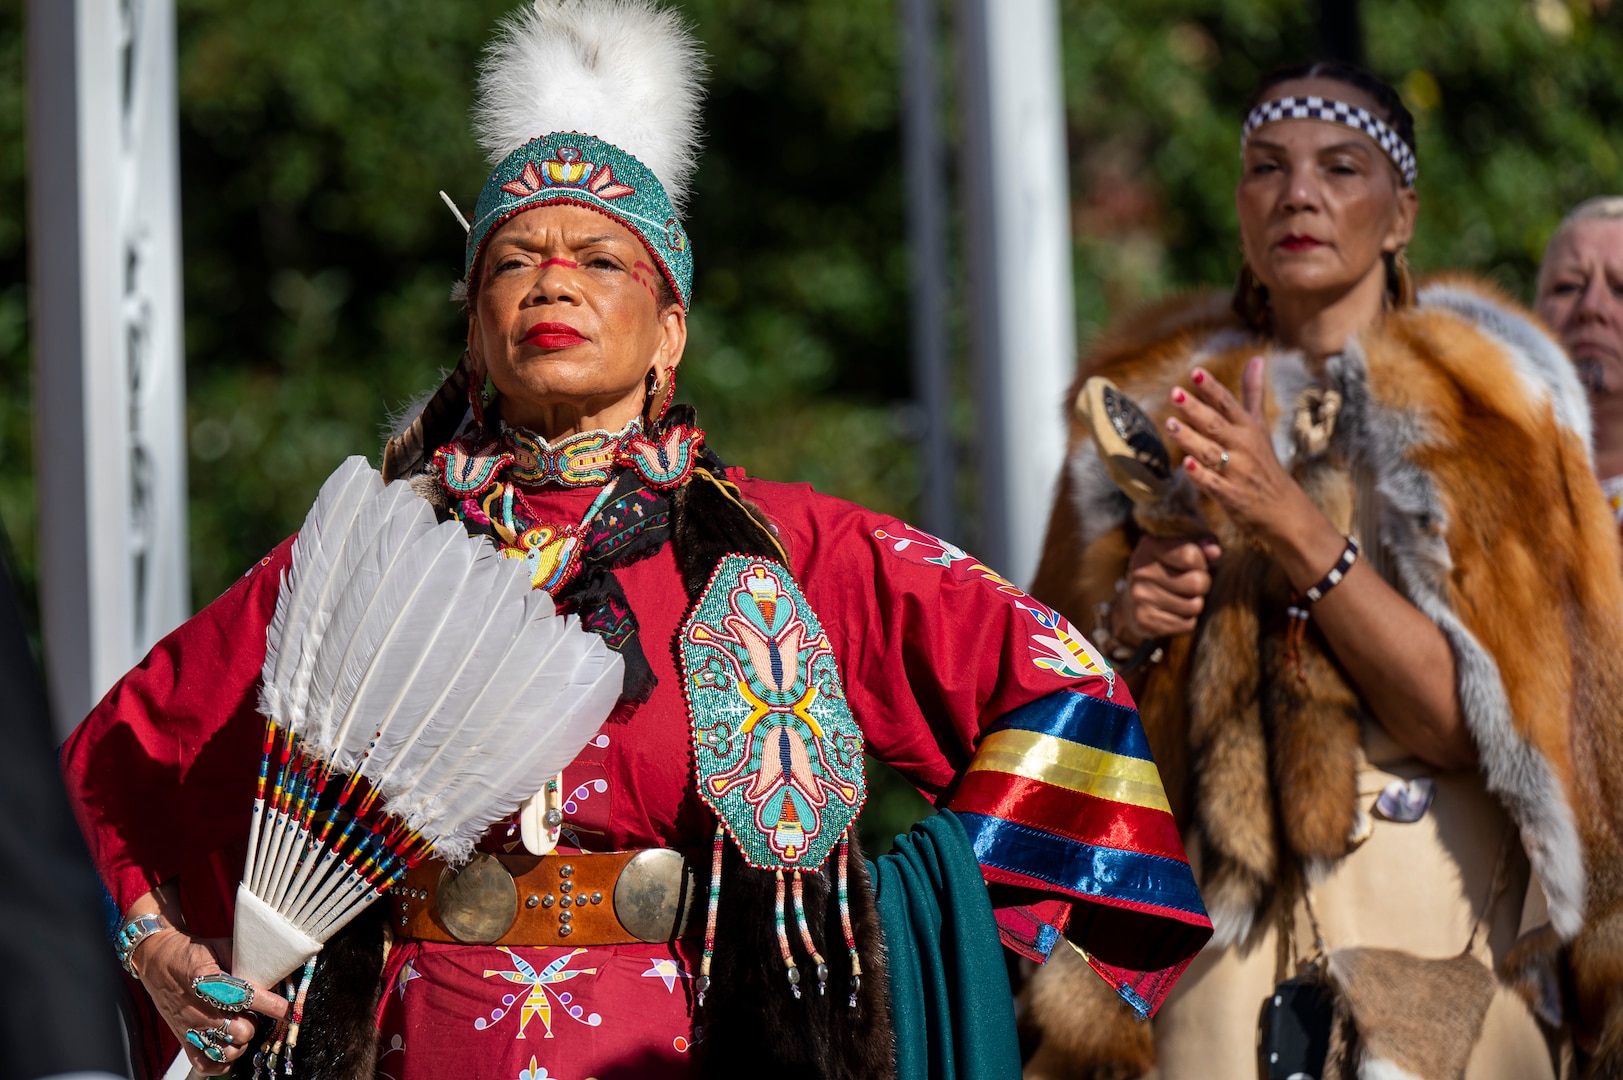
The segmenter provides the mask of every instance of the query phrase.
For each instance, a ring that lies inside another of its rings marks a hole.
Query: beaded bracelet
[[[1356,540],[1349,535],[1345,548],[1337,562],[1319,582],[1305,590],[1304,597],[1309,604],[1316,603],[1329,591],[1343,580],[1357,559],[1359,552],[1359,546]]]

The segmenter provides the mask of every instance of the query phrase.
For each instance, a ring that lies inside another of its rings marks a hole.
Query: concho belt
[[[539,947],[560,945],[591,946],[675,940],[687,928],[697,881],[691,862],[679,851],[665,847],[606,853],[552,854],[544,856],[477,853],[459,871],[434,858],[419,864],[386,896],[396,937],[448,943]]]

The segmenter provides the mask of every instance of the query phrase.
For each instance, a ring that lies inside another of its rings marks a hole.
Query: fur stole
[[[1623,580],[1617,532],[1590,468],[1588,407],[1567,357],[1530,314],[1484,283],[1451,277],[1426,284],[1415,307],[1388,314],[1311,379],[1300,355],[1274,347],[1243,329],[1217,293],[1171,301],[1133,317],[1105,336],[1082,365],[1078,380],[1106,374],[1158,422],[1166,419],[1168,393],[1199,363],[1236,392],[1246,360],[1260,352],[1269,357],[1267,408],[1279,457],[1337,527],[1377,532],[1360,538],[1395,586],[1442,630],[1455,656],[1459,697],[1487,785],[1511,816],[1550,905],[1551,925],[1518,946],[1512,980],[1550,1022],[1573,1023],[1598,1056],[1623,1070],[1623,667]],[[1134,690],[1178,820],[1200,842],[1203,892],[1221,945],[1241,942],[1262,922],[1297,866],[1311,872],[1346,855],[1364,824],[1353,798],[1363,707],[1312,624],[1298,653],[1285,646],[1287,582],[1263,550],[1197,494],[1180,469],[1172,492],[1155,505],[1135,507],[1110,483],[1082,422],[1073,420],[1068,458],[1033,593],[1086,627],[1095,604],[1111,600],[1136,534],[1183,534],[1194,521],[1215,532],[1224,548],[1201,623]]]

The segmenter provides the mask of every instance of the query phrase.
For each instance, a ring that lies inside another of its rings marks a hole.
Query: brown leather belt
[[[403,880],[386,895],[397,937],[447,943],[540,946],[572,945],[585,946],[668,941],[680,936],[688,924],[698,882],[690,860],[674,849],[654,848],[620,852],[538,856],[477,853],[461,870],[453,871],[438,859],[426,860],[407,872]]]

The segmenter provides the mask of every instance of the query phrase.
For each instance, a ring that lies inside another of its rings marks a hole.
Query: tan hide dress
[[[1379,764],[1365,763],[1359,774],[1359,799],[1367,811],[1389,781],[1430,775],[1436,782],[1435,800],[1421,820],[1406,824],[1377,819],[1369,839],[1343,861],[1310,894],[1328,949],[1358,945],[1396,948],[1427,958],[1445,958],[1463,951],[1487,901],[1500,846],[1511,835],[1503,886],[1474,952],[1486,965],[1497,964],[1522,930],[1524,906],[1538,906],[1538,893],[1528,902],[1529,868],[1507,817],[1476,771],[1438,772],[1402,751],[1382,730],[1365,727],[1366,756]],[[1277,927],[1270,927],[1245,950],[1210,948],[1197,957],[1158,1015],[1154,1027],[1159,1080],[1255,1080],[1257,1072],[1255,1041],[1260,1008],[1276,983]],[[1501,987],[1466,1072],[1466,1080],[1544,1080],[1555,1076],[1548,1047],[1526,1005]],[[1299,955],[1311,952],[1313,939],[1304,906],[1298,902],[1295,936]]]

